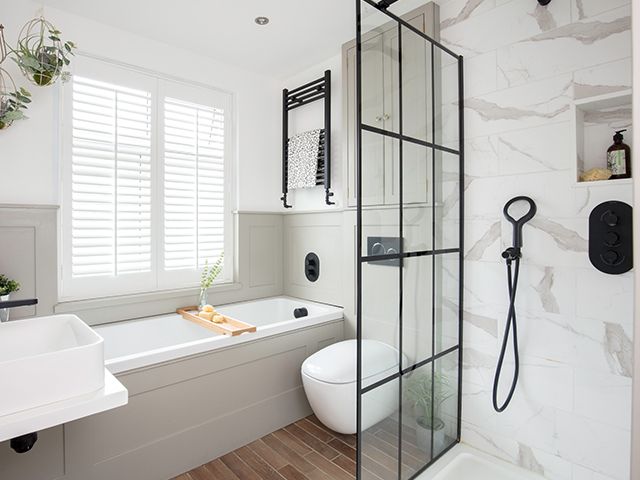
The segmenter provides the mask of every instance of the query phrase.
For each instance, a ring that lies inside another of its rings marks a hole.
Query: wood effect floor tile
[[[330,460],[338,456],[339,452],[329,444],[323,442],[298,426],[293,424],[285,428],[285,430],[307,445],[310,449],[315,451]],[[335,438],[331,441],[337,441]]]
[[[259,475],[255,472],[242,460],[233,452],[232,452],[221,457],[222,462],[241,480],[261,480]]]
[[[173,480],[355,480],[355,436],[343,435],[333,432],[324,426],[313,416],[296,422],[195,469],[181,475]],[[382,480],[373,474],[376,470],[383,471],[387,462],[383,459],[382,464],[373,465],[370,472],[363,472],[363,480]],[[380,455],[387,455],[389,447],[379,449]],[[386,445],[383,439],[379,439],[382,446]]]
[[[205,465],[206,469],[210,471],[215,479],[220,480],[240,480],[222,461],[221,459],[217,459],[211,462],[210,462]]]
[[[278,470],[290,463],[282,457],[279,453],[269,446],[261,439],[259,439],[249,444],[248,447],[251,449],[276,470]]]
[[[259,475],[262,480],[281,480],[284,478],[264,460],[255,453],[254,451],[247,447],[242,447],[236,451],[239,457],[255,472]]]
[[[300,455],[278,439],[277,437],[271,434],[264,437],[263,441],[274,450],[278,453],[299,470],[304,473],[308,472],[314,469],[314,466],[311,464]]]
[[[296,425],[303,429],[309,433],[315,436],[323,442],[327,442],[334,438],[334,434],[325,427],[321,426],[307,418],[296,422]]]
[[[291,465],[287,465],[278,471],[283,476],[288,480],[308,480],[308,477],[299,471]]]
[[[338,466],[334,463],[326,459],[320,455],[316,452],[312,452],[305,457],[305,458],[320,470],[329,475],[332,479],[337,480],[352,480],[353,478],[349,473]]]

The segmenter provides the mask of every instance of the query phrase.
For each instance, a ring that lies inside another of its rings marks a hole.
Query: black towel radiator
[[[324,126],[321,135],[318,162],[318,167],[316,175],[316,185],[323,185],[325,192],[325,201],[327,205],[335,205],[330,199],[334,194],[331,190],[331,70],[326,70],[323,77],[291,90],[283,89],[283,118],[282,141],[282,195],[281,199],[285,208],[293,208],[287,204],[288,186],[288,151],[289,129],[289,115],[290,111],[318,100],[324,100]]]

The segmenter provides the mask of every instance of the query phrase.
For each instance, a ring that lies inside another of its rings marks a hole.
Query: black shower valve
[[[502,253],[502,257],[509,262],[510,262],[517,259],[522,257],[521,249],[517,247],[509,247]]]

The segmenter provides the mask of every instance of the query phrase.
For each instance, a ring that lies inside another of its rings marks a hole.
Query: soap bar
[[[214,316],[214,312],[200,311],[198,314],[199,317],[209,321],[212,321]]]

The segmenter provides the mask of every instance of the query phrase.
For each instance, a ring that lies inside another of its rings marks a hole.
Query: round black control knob
[[[602,219],[607,226],[613,227],[617,225],[619,219],[617,215],[610,211],[606,211],[603,216]]]
[[[612,250],[607,250],[602,256],[603,261],[607,264],[610,265],[614,265],[618,263],[619,259],[619,254],[616,252]]]
[[[615,246],[619,245],[620,241],[620,236],[618,233],[610,231],[605,234],[605,244],[608,246]]]

